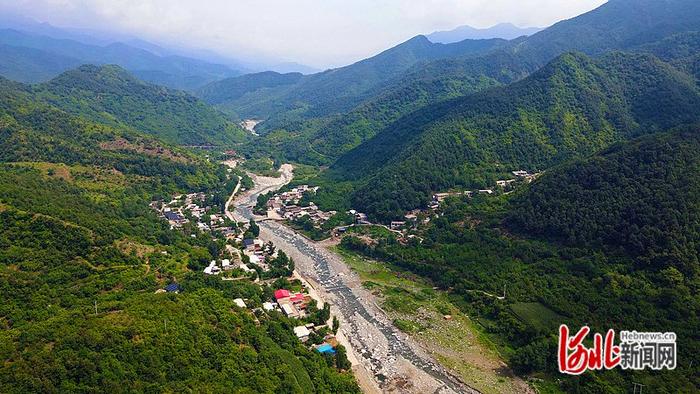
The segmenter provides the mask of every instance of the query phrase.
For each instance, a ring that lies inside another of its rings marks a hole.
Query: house
[[[287,290],[283,289],[279,289],[274,292],[274,296],[277,301],[278,299],[278,301],[282,299],[289,298],[290,296],[290,292]]]
[[[494,193],[493,190],[489,189],[483,189],[478,191],[480,195],[481,194],[487,194],[489,195]]]
[[[299,312],[292,304],[288,303],[279,303],[280,307],[285,315],[288,317],[293,318],[297,318],[300,316]]]
[[[443,202],[447,197],[451,196],[451,193],[437,193],[433,195],[433,201],[439,202]]]
[[[298,326],[293,328],[293,330],[295,334],[300,340],[305,341],[307,340],[310,334],[310,333],[309,329],[304,326]]]
[[[179,285],[175,283],[171,283],[165,287],[165,291],[169,293],[173,293],[178,294],[180,291],[180,287]]]
[[[254,246],[254,240],[248,238],[243,240],[243,245],[246,249],[252,246]]]
[[[517,177],[522,178],[529,176],[529,174],[527,171],[521,170],[517,170],[519,171],[513,171],[512,174]]]
[[[275,309],[275,305],[273,303],[269,302],[264,302],[262,306],[265,311],[272,311]]]
[[[209,266],[204,269],[204,273],[208,275],[218,275],[221,271],[221,269],[216,265],[216,261],[212,259]]]
[[[237,298],[235,299],[234,300],[234,304],[241,308],[247,308],[245,303],[242,298]]]
[[[169,211],[164,213],[166,219],[177,223],[183,222],[186,219],[176,212]]]
[[[233,267],[229,259],[223,259],[222,262],[222,269],[225,270],[231,270]]]
[[[499,180],[496,182],[497,186],[502,187],[506,187],[516,181],[513,179],[509,180]]]
[[[261,262],[261,260],[259,256],[253,253],[254,254],[250,254],[246,253],[246,254],[249,258],[250,263],[252,264],[259,265]]]
[[[406,222],[404,221],[392,221],[390,224],[390,228],[393,230],[398,230],[404,226],[405,226]]]
[[[289,300],[294,304],[296,304],[304,302],[305,298],[304,294],[300,293],[297,293],[289,297]]]

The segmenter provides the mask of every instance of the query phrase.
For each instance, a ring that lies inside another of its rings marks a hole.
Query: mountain
[[[258,285],[209,280],[188,267],[212,259],[219,247],[211,238],[174,231],[148,207],[151,200],[194,191],[228,195],[229,174],[224,168],[128,128],[106,125],[66,113],[36,97],[32,87],[0,78],[0,273],[0,326],[3,330],[0,339],[0,392],[136,392],[143,391],[284,392],[360,392],[352,376],[329,365],[328,360],[300,343],[292,331],[294,324],[279,314],[261,320],[235,305],[233,299],[244,296],[250,305],[268,298]],[[158,294],[169,283],[179,284],[180,294]]]
[[[193,89],[219,79],[237,75],[241,73],[223,65],[213,64],[195,59],[174,55],[160,56],[143,49],[118,42],[102,46],[84,43],[69,39],[58,39],[43,35],[27,33],[11,29],[1,29],[0,34],[0,44],[15,48],[15,52],[33,50],[33,56],[23,56],[18,60],[12,56],[0,58],[0,69],[6,70],[7,76],[11,75],[21,82],[33,83],[46,81],[46,76],[55,77],[56,64],[69,64],[73,67],[77,64],[118,64],[144,80],[178,89]],[[25,72],[23,66],[39,71]],[[59,71],[67,71],[68,67]],[[14,52],[5,52],[9,55]]]
[[[260,89],[250,93],[244,100],[231,101],[225,110],[242,115],[266,120],[256,128],[261,135],[271,134],[265,143],[275,148],[275,155],[311,164],[331,164],[344,152],[380,132],[395,120],[417,109],[421,105],[409,105],[378,122],[369,120],[369,127],[340,136],[335,127],[339,122],[349,124],[366,107],[391,108],[395,99],[389,92],[418,92],[434,99],[421,102],[431,104],[495,84],[507,84],[520,80],[544,66],[555,57],[569,51],[579,51],[595,57],[613,50],[635,51],[670,37],[700,30],[700,4],[690,0],[637,1],[613,0],[590,12],[556,24],[531,36],[512,40],[466,41],[441,47],[422,37],[418,37],[374,57],[347,67],[305,77],[295,86],[286,86],[281,89]],[[420,62],[404,61],[422,52],[421,48],[432,48],[439,56],[422,56]],[[374,84],[372,65],[383,65],[382,82]],[[309,148],[310,144],[328,147],[329,157]],[[444,48],[471,48],[467,51],[448,51]],[[391,66],[398,62],[406,66]]]
[[[508,224],[520,232],[557,241],[569,245],[584,245],[597,248],[607,248],[632,257],[641,268],[663,269],[674,268],[689,276],[698,269],[700,234],[700,176],[695,169],[700,168],[700,134],[696,126],[668,133],[654,135],[626,144],[617,144],[590,158],[579,160],[553,169],[515,200]]]
[[[321,70],[313,67],[298,63],[294,62],[282,62],[270,66],[270,70],[280,73],[293,73],[312,74],[320,72]]]
[[[462,310],[484,327],[485,333],[508,343],[508,365],[522,376],[534,376],[551,382],[548,390],[558,392],[617,393],[638,382],[653,392],[696,392],[700,383],[693,365],[697,364],[700,345],[695,334],[700,326],[700,303],[697,295],[700,228],[700,127],[696,125],[661,133],[642,132],[645,136],[616,144],[601,152],[550,168],[531,184],[518,186],[512,193],[487,196],[454,197],[441,202],[438,213],[429,215],[431,221],[410,232],[421,238],[421,242],[397,242],[395,238],[374,236],[368,243],[369,231],[360,237],[346,236],[340,246],[387,264],[430,279],[434,286],[449,290],[451,298],[460,300]],[[641,332],[676,332],[678,348],[690,349],[684,366],[669,370],[637,371],[633,374],[614,369],[605,373],[590,373],[574,377],[562,376],[557,367],[558,328],[560,324],[576,327],[589,326],[592,332],[619,331],[633,326]],[[502,299],[491,295],[506,293]]]
[[[291,87],[295,86],[304,76],[300,73],[292,73],[282,74],[272,71],[253,73],[210,83],[202,87],[194,93],[208,103],[217,107],[223,111],[233,116],[241,118],[256,118],[247,107],[247,101],[255,104],[256,93],[262,91],[277,91],[282,92]]]
[[[446,31],[436,31],[426,36],[431,42],[447,44],[462,41],[468,39],[485,39],[498,38],[510,40],[523,36],[530,36],[544,29],[535,27],[520,28],[510,23],[501,23],[491,27],[481,29],[472,27],[467,25],[458,27],[452,30]]]
[[[32,48],[18,47],[8,45],[0,44],[0,75],[13,80],[26,82],[31,81],[43,81],[48,80],[66,70],[77,67],[82,63],[79,60],[74,58],[48,53],[44,51]]]
[[[89,118],[100,123],[127,126],[159,138],[170,143],[184,145],[229,145],[244,141],[246,134],[241,128],[229,121],[221,114],[200,100],[184,92],[142,82],[118,66],[111,65],[105,66],[86,65],[66,72],[48,82],[31,87],[36,97],[67,112]]]
[[[686,72],[691,75],[695,76],[696,80],[700,81],[700,32],[695,31],[684,33],[676,34],[654,43],[645,44],[637,48],[639,51],[651,53],[663,60]]]
[[[5,117],[0,138],[1,147],[0,162],[43,162],[92,165],[96,163],[109,167],[113,167],[126,174],[145,176],[154,176],[158,174],[165,176],[179,174],[183,171],[193,171],[194,158],[180,151],[172,149],[160,141],[128,128],[110,126],[93,122],[81,117],[71,115],[53,106],[43,103],[43,100],[37,97],[30,86],[12,82],[0,77],[0,109]],[[175,180],[182,186],[187,185],[187,179]],[[201,180],[206,183],[207,176],[203,176]]]
[[[402,73],[419,64],[448,57],[477,54],[485,52],[504,44],[505,40],[470,40],[453,44],[434,44],[423,36],[418,36],[395,47],[385,51],[373,57],[348,66],[302,77],[291,89],[287,86],[269,89],[267,85],[257,86],[249,84],[249,80],[244,78],[240,83],[247,87],[246,93],[256,98],[256,105],[251,105],[251,101],[240,103],[235,106],[227,105],[243,116],[249,117],[268,118],[271,114],[268,110],[273,109],[277,112],[301,113],[303,117],[321,116],[350,109],[363,99],[378,91]],[[209,97],[225,97],[228,88],[239,83],[234,80],[221,82],[207,87],[205,100]]]
[[[528,78],[514,84],[427,107],[397,121],[389,128],[343,156],[332,167],[326,178],[341,180],[365,179],[353,193],[352,205],[382,219],[402,216],[403,212],[426,204],[431,193],[456,187],[478,188],[493,184],[498,177],[516,169],[541,170],[571,158],[596,152],[617,141],[631,138],[642,132],[661,131],[674,126],[700,120],[700,95],[694,80],[651,55],[612,53],[596,61],[581,54],[564,54]]]

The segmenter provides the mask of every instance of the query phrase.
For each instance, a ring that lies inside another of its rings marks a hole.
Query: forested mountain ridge
[[[228,102],[237,100],[246,94],[262,88],[272,88],[283,85],[293,85],[303,78],[303,74],[299,73],[289,73],[283,74],[271,71],[266,72],[247,74],[237,77],[229,78],[211,83],[197,90],[196,94],[207,102],[213,105],[223,104]]]
[[[48,80],[64,71],[81,65],[80,61],[76,59],[64,56],[58,55],[47,56],[46,52],[32,48],[26,48],[0,44],[0,75],[13,80],[26,82],[33,81],[44,81]]]
[[[246,137],[246,132],[202,101],[187,93],[143,82],[137,79],[119,66],[112,65],[104,66],[84,65],[77,69],[68,71],[46,83],[32,86],[32,90],[37,98],[73,114],[89,118],[100,123],[128,126],[145,133],[150,134],[170,143],[184,145],[229,145],[243,141]]]
[[[700,31],[691,31],[693,32],[681,33],[670,36],[660,41],[643,45],[636,48],[637,51],[651,53],[663,60],[668,62],[677,68],[695,77],[697,81],[700,81]]]
[[[468,40],[452,44],[433,44],[424,36],[418,36],[372,57],[344,67],[302,77],[291,88],[285,84],[282,92],[276,89],[263,91],[257,108],[247,108],[247,112],[241,116],[269,118],[271,114],[264,110],[271,107],[264,97],[269,94],[270,101],[278,102],[275,110],[301,112],[304,118],[324,116],[348,110],[389,83],[395,78],[415,66],[438,59],[457,56],[467,56],[483,53],[506,44],[507,41],[498,39],[482,40]],[[241,85],[245,86],[245,92],[251,94],[262,89],[271,87],[266,79],[259,78],[259,84],[250,84],[250,77],[242,76],[214,83],[200,91],[201,96],[212,103],[222,104],[220,97],[226,97],[230,100],[234,100],[240,95]],[[234,92],[228,96],[227,91]]]
[[[674,267],[690,279],[698,274],[700,253],[700,178],[697,170],[700,166],[700,133],[696,127],[650,136],[625,144],[618,144],[588,159],[576,161],[553,169],[513,201],[513,209],[508,221],[509,225],[522,233],[542,237],[569,245],[584,245],[596,248],[608,248],[615,252],[633,257],[640,269],[662,270]]]
[[[694,80],[651,55],[614,53],[595,61],[582,54],[568,54],[561,56],[544,68],[521,82],[429,107],[399,121],[387,130],[340,158],[325,177],[337,180],[368,180],[354,194],[353,205],[386,219],[427,203],[430,193],[455,187],[476,187],[491,185],[499,175],[516,169],[541,170],[572,157],[594,153],[617,141],[631,138],[640,132],[653,132],[700,119],[700,96]]]
[[[243,101],[231,105],[228,109],[234,112],[247,111],[249,116],[265,120],[257,129],[262,134],[272,133],[263,142],[274,150],[276,156],[305,163],[327,165],[335,161],[341,154],[382,131],[401,116],[407,115],[425,105],[429,105],[498,84],[508,84],[522,79],[545,65],[555,57],[569,51],[580,51],[586,54],[597,56],[613,50],[638,51],[665,38],[700,30],[700,10],[696,2],[691,0],[638,1],[616,0],[607,3],[595,10],[572,19],[560,22],[534,35],[500,43],[485,50],[461,54],[453,53],[443,58],[416,64],[393,74],[390,79],[355,98],[344,95],[347,89],[329,88],[342,81],[336,77],[344,74],[337,70],[306,78],[329,81],[327,83],[309,84],[313,89],[304,90],[304,80],[297,85],[287,85],[282,89],[260,89]],[[415,94],[415,104],[403,105],[392,92]],[[353,102],[352,108],[342,108],[331,104],[336,98],[335,91],[344,105]],[[363,115],[368,106],[380,109]],[[421,41],[415,38],[409,42],[418,47]],[[387,117],[382,108],[394,108]],[[313,101],[328,96],[331,100]]]
[[[97,165],[115,169],[123,173],[138,176],[150,176],[161,175],[170,179],[183,188],[194,188],[212,181],[195,158],[187,152],[173,148],[153,138],[128,128],[112,127],[69,114],[42,102],[34,95],[30,86],[0,78],[0,111],[2,111],[2,121],[0,132],[0,162],[39,162],[62,163],[69,165]]]

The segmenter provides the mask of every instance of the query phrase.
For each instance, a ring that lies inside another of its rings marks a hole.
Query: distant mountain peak
[[[537,27],[530,27],[522,28],[510,23],[500,23],[488,28],[475,28],[467,25],[461,26],[449,31],[438,31],[426,36],[432,43],[452,43],[462,41],[468,39],[487,39],[498,38],[510,40],[523,36],[528,36],[536,33],[544,29]]]

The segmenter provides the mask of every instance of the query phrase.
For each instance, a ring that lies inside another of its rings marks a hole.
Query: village
[[[338,357],[339,342],[336,336],[340,324],[337,317],[331,316],[330,305],[322,300],[312,286],[296,272],[294,262],[271,242],[265,242],[258,237],[259,229],[254,220],[247,222],[234,222],[212,201],[212,197],[200,192],[174,196],[170,202],[152,202],[151,207],[167,220],[172,229],[195,229],[201,234],[209,234],[213,239],[225,241],[225,247],[218,258],[213,260],[201,270],[202,275],[219,278],[224,281],[246,280],[259,285],[266,297],[262,303],[237,297],[233,302],[237,307],[248,310],[256,319],[266,315],[278,314],[296,322],[292,329],[294,335],[305,345],[321,354]],[[494,187],[486,189],[435,193],[425,209],[418,209],[407,213],[402,221],[392,221],[388,225],[372,223],[366,214],[353,209],[345,213],[346,222],[329,230],[329,236],[339,237],[352,226],[380,226],[398,235],[398,241],[404,243],[414,240],[423,241],[416,231],[438,215],[441,204],[450,197],[464,196],[470,198],[479,195],[488,196],[512,192],[518,184],[529,183],[541,175],[519,170],[511,172],[515,178],[498,180]],[[283,192],[271,194],[265,198],[263,204],[258,199],[258,215],[264,214],[264,220],[291,222],[302,218],[320,227],[338,213],[334,211],[323,212],[310,200],[319,188],[306,185],[300,185]],[[157,292],[180,292],[179,285],[172,283]],[[344,347],[341,356],[345,358]]]
[[[233,300],[234,304],[240,308],[249,310],[256,318],[264,314],[278,313],[299,323],[293,329],[295,336],[303,343],[322,354],[335,355],[338,344],[335,334],[339,327],[338,319],[330,316],[330,305],[324,302],[309,284],[294,271],[294,262],[283,251],[279,250],[270,242],[266,243],[259,238],[256,222],[238,223],[231,221],[212,200],[213,196],[202,193],[192,193],[181,195],[175,195],[169,202],[153,201],[150,205],[170,226],[172,230],[195,229],[201,234],[207,234],[216,240],[225,241],[225,248],[217,259],[213,260],[201,271],[203,275],[220,278],[225,281],[238,280],[247,280],[258,285],[264,290],[264,294],[271,293],[271,297],[256,307],[252,307],[249,300],[238,298]],[[182,289],[177,283],[170,283],[156,293],[179,293]],[[290,193],[286,196],[291,203],[293,193],[303,193],[306,189]],[[197,237],[197,232],[193,231],[190,237]],[[325,217],[326,213],[320,213],[321,217]],[[314,211],[310,215],[318,215]]]
[[[192,193],[183,195],[175,195],[170,202],[156,201],[151,202],[150,207],[158,212],[160,216],[166,219],[170,225],[172,230],[181,228],[191,222],[200,232],[206,232],[219,233],[228,238],[236,234],[236,224],[232,221],[228,219],[212,201],[214,195],[209,195],[202,193]]]
[[[506,194],[512,192],[517,184],[529,184],[542,174],[540,173],[532,174],[524,170],[511,171],[513,178],[497,180],[493,187],[484,189],[435,193],[427,204],[427,209],[417,209],[406,213],[403,220],[391,221],[388,225],[370,222],[367,215],[354,209],[347,211],[344,222],[328,230],[323,225],[336,215],[336,211],[323,212],[311,200],[319,188],[306,185],[299,185],[287,191],[275,194],[258,201],[255,212],[271,220],[281,220],[293,225],[307,219],[318,231],[324,231],[329,236],[339,236],[352,226],[380,226],[399,235],[399,242],[405,242],[418,237],[409,231],[417,229],[421,224],[428,224],[442,203],[449,197],[465,196],[471,198],[476,195],[492,196],[502,192]]]
[[[288,220],[292,221],[307,217],[316,225],[320,226],[327,221],[337,213],[336,211],[323,212],[314,203],[310,201],[306,204],[303,203],[304,198],[314,194],[320,188],[307,185],[300,185],[288,191],[273,195],[266,203],[267,210],[266,214],[269,219],[278,220]]]

